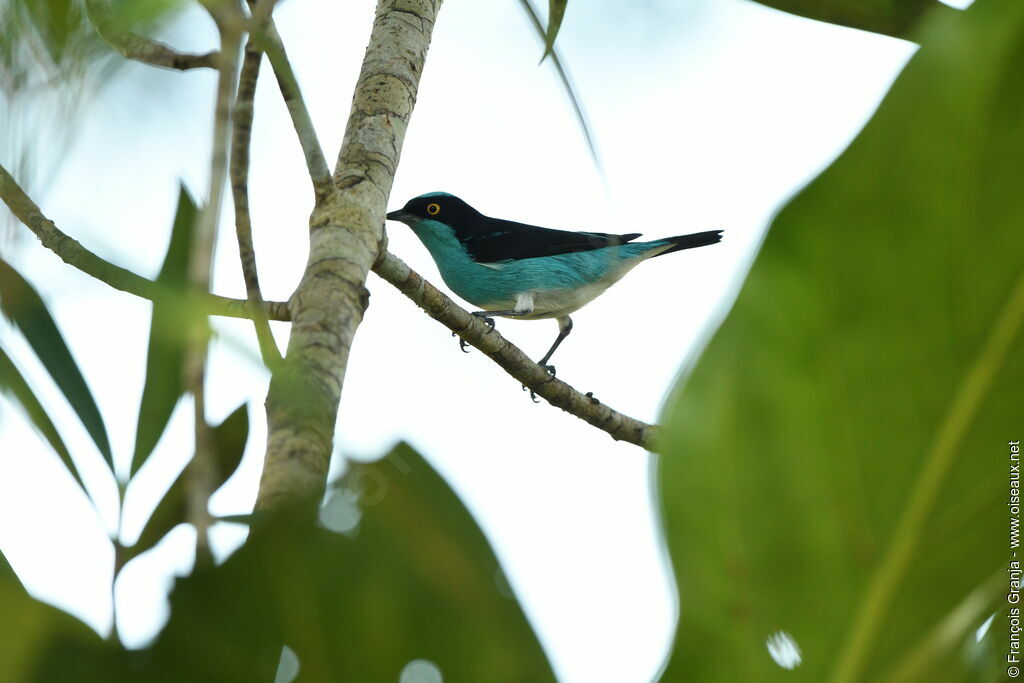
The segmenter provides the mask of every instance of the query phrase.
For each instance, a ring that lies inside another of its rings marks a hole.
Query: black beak
[[[413,216],[407,212],[403,209],[399,209],[386,214],[386,219],[388,220],[404,222]]]

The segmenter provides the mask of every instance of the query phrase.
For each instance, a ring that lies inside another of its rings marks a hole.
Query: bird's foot
[[[594,405],[599,405],[600,401],[594,396],[593,392],[587,392],[585,395],[588,400]]]
[[[539,363],[540,367],[544,369],[551,377],[546,381],[550,381],[555,378],[556,374],[555,366],[542,363]],[[531,400],[535,403],[541,402],[537,399],[536,392],[531,389],[526,385],[522,385],[522,391],[529,391]]]
[[[460,349],[465,353],[469,352],[467,348],[467,343],[465,339],[460,338],[459,343]],[[452,337],[458,336],[456,332],[452,332]]]
[[[479,311],[470,313],[474,316],[480,318],[492,331],[495,327],[495,322],[494,318],[486,315],[486,312],[482,311]]]
[[[495,328],[495,323],[494,318],[486,315],[486,312],[482,311],[478,311],[470,313],[472,315],[482,320],[489,328],[488,333]],[[462,351],[468,354],[467,343],[465,339],[460,338],[459,344]],[[452,332],[452,336],[457,336],[457,332]]]

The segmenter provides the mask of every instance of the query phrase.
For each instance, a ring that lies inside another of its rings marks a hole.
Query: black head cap
[[[408,223],[413,220],[422,219],[436,220],[453,227],[457,233],[472,226],[485,217],[461,199],[450,194],[439,192],[435,192],[422,195],[409,200],[403,208],[387,214],[387,219]]]

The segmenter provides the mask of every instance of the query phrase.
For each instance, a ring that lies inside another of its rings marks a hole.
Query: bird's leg
[[[568,315],[557,318],[559,326],[559,333],[557,338],[548,351],[537,363],[544,369],[554,378],[556,371],[554,365],[548,365],[547,362],[560,344],[568,335],[571,331],[573,326],[571,319]],[[534,391],[530,390],[530,396],[533,401],[537,403],[536,395]],[[528,389],[524,384],[523,389]]]
[[[513,316],[518,314],[514,311],[474,311],[470,314],[479,318],[492,330],[495,328],[495,322],[492,316],[498,315],[505,316],[511,315]],[[460,338],[460,348],[463,352],[468,353],[467,344],[466,340]],[[457,333],[453,332],[453,336]]]
[[[569,316],[562,316],[557,319],[559,326],[559,333],[556,339],[545,355],[537,363],[546,370],[553,376],[556,375],[555,366],[546,364],[561,343],[569,334],[573,328],[573,324]]]

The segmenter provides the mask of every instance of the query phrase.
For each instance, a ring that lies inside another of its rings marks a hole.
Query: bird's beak
[[[405,212],[404,209],[400,209],[388,213],[386,216],[387,220],[403,222],[412,217],[409,213]]]

